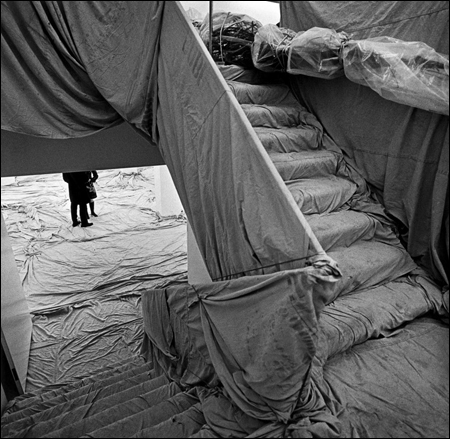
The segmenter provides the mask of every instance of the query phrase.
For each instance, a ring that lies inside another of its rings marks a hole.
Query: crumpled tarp
[[[243,275],[256,275],[303,267],[311,238],[307,233],[304,218],[230,89],[209,56],[200,38],[186,21],[176,19],[180,12],[173,8],[173,14],[164,16],[160,44],[158,87],[159,95],[158,122],[161,152],[171,174],[212,280],[232,279]]]
[[[39,176],[17,177],[15,183],[2,187],[2,211],[12,244],[25,295],[32,313],[42,313],[59,310],[78,303],[107,296],[120,297],[126,294],[136,293],[156,283],[186,275],[187,267],[186,222],[184,216],[161,218],[155,208],[154,181],[154,171],[152,167],[123,170],[98,171],[100,177],[95,184],[98,195],[95,204],[98,217],[90,217],[95,226],[88,228],[72,227],[67,184],[62,180],[62,173]]]
[[[60,174],[20,177],[16,177],[14,183],[2,186],[2,212],[11,242],[23,288],[33,318],[33,329],[26,388],[28,392],[45,385],[60,385],[86,376],[92,369],[137,353],[139,349],[143,331],[140,298],[142,291],[176,282],[186,282],[187,264],[186,220],[182,214],[178,217],[161,217],[155,209],[154,167],[98,171],[99,178],[95,184],[98,196],[95,200],[95,209],[99,217],[89,218],[94,225],[88,228],[72,227],[68,187]]]
[[[44,2],[2,2],[2,97],[2,128],[37,136],[61,138],[91,134],[118,121],[118,115],[158,144],[173,179],[211,278],[216,280],[302,267],[308,255],[310,240],[302,214],[274,167],[200,38],[177,2]],[[312,244],[310,254],[324,253]],[[94,119],[94,128],[85,124]]]
[[[444,285],[448,284],[449,255],[448,204],[448,148],[449,130],[448,117],[407,106],[383,99],[371,89],[354,83],[343,77],[328,81],[303,75],[295,76],[290,75],[290,84],[301,103],[317,116],[326,131],[345,153],[348,160],[354,163],[378,194],[391,217],[396,219],[402,232],[403,240],[409,252],[419,264],[425,267]],[[443,55],[448,55],[448,1],[418,2],[297,2],[281,2],[281,25],[298,32],[317,26],[348,32],[356,40],[385,36],[405,41],[421,41]]]
[[[310,400],[316,398],[315,391],[310,386],[308,380],[312,360],[315,355],[318,317],[332,294],[334,282],[326,268],[309,267],[299,271],[286,271],[267,278],[248,278],[240,282],[217,285],[195,287],[199,301],[201,322],[206,344],[215,370],[220,379],[225,391],[236,405],[246,414],[256,419],[284,424],[293,421],[293,412],[302,408],[302,417],[308,417],[312,408],[306,404],[317,405]]]
[[[193,316],[188,309],[187,319],[199,330],[198,338],[186,328],[186,322],[181,320],[175,328],[172,323],[164,290],[150,291],[142,295],[144,324],[146,335],[143,344],[143,351],[149,360],[154,355],[155,360],[176,382],[183,376],[182,381],[203,384],[216,374],[223,386],[225,399],[232,401],[244,415],[257,420],[268,433],[284,428],[287,422],[294,423],[301,418],[316,417],[316,412],[322,410],[325,420],[324,433],[333,429],[334,417],[328,414],[319,392],[309,378],[312,361],[316,348],[318,317],[325,304],[333,294],[334,277],[326,266],[318,265],[302,269],[285,271],[271,275],[244,277],[237,280],[218,282],[208,285],[196,285],[189,287],[191,291],[189,299],[178,289],[176,300],[183,302],[188,299],[189,307],[194,309]],[[202,349],[211,365],[199,363],[195,356],[190,354],[193,344],[204,345]],[[214,409],[215,398],[214,395],[204,401],[205,419]],[[180,338],[184,339],[187,329],[189,338],[179,345]],[[223,419],[224,413],[219,409],[215,414]],[[328,420],[332,426],[327,428]]]
[[[251,52],[251,45],[254,39],[254,34],[262,25],[261,23],[248,15],[229,12],[218,12],[212,13],[212,28],[211,32],[212,38],[212,50],[211,55],[214,61],[227,65],[236,65],[246,67],[252,67]],[[199,29],[199,33],[205,45],[209,47],[210,17],[208,13],[202,23]]]
[[[126,120],[156,141],[156,72],[158,52],[157,43],[160,33],[164,2],[120,2],[113,5],[108,1],[86,2],[56,2],[52,1],[24,2],[4,1],[1,5],[2,41],[1,98],[2,129],[41,137],[56,138],[82,137],[115,125]]]
[[[207,425],[194,437],[287,437],[349,437],[381,437],[378,433],[384,426],[355,418],[353,411],[346,408],[356,400],[370,400],[374,410],[393,410],[400,425],[409,423],[409,428],[437,432],[437,437],[445,437],[446,422],[438,422],[428,428],[428,420],[438,406],[433,402],[433,409],[420,403],[421,411],[413,420],[402,409],[409,405],[409,395],[418,397],[414,384],[419,374],[422,383],[441,380],[443,390],[429,388],[426,396],[432,401],[441,401],[448,382],[444,362],[436,372],[428,370],[429,357],[436,365],[448,338],[448,330],[435,319],[429,319],[419,336],[441,325],[441,337],[435,340],[431,349],[417,349],[416,339],[407,345],[409,357],[397,353],[393,361],[382,355],[383,367],[376,367],[376,377],[371,379],[371,365],[382,361],[377,359],[379,350],[370,351],[375,342],[382,349],[391,349],[399,336],[403,344],[413,334],[407,325],[425,315],[446,316],[441,291],[420,272],[374,288],[361,289],[325,305],[333,298],[335,284],[329,284],[321,269],[311,267],[268,275],[246,277],[230,281],[146,291],[142,297],[143,316],[145,332],[142,352],[158,369],[184,388],[203,387],[202,409]],[[334,391],[324,377],[329,363],[334,365],[335,386],[351,386],[347,370],[340,371],[340,364],[348,362],[345,354],[357,345],[361,346],[360,350],[369,354],[354,358],[352,368],[358,379],[358,393],[355,397],[345,388],[342,393]],[[376,401],[376,389],[366,391],[364,381],[382,382],[392,376],[393,370],[401,372],[401,398],[395,397],[395,387],[385,390],[387,399],[396,398],[395,407]],[[441,414],[448,412],[448,402],[438,409]],[[391,437],[402,431],[392,426]],[[397,368],[400,355],[403,368]]]
[[[304,74],[331,79],[342,75],[342,63],[340,59],[341,47],[348,40],[348,35],[344,32],[337,32],[332,29],[324,29],[315,27],[296,34],[290,45],[288,53],[287,72],[291,74]]]

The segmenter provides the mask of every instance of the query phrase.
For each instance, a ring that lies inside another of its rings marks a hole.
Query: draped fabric
[[[291,76],[290,82],[295,94],[308,109],[317,116],[328,133],[378,193],[389,214],[399,223],[408,252],[443,285],[448,284],[449,262],[448,157],[449,145],[448,117],[385,100],[368,87],[356,84],[344,77],[328,80],[305,76]],[[281,25],[297,32],[316,26],[348,32],[352,39],[362,40],[379,36],[385,36],[407,41],[421,41],[441,53],[448,56],[448,2],[441,1],[425,2],[332,2],[282,1],[281,6]]]
[[[40,137],[65,139],[85,136],[121,123],[124,119],[156,141],[156,84],[158,45],[164,2],[113,2],[106,1],[84,2],[28,1],[24,2],[3,1],[1,13],[2,33],[1,43],[2,129]]]
[[[212,392],[203,389],[202,408],[207,423],[219,434],[227,436],[232,433],[244,438],[243,431],[255,437],[275,437],[291,430],[299,430],[306,434],[321,432],[324,437],[339,437],[340,423],[326,406],[320,390],[310,375],[319,339],[318,320],[321,312],[334,295],[335,280],[327,268],[319,265],[295,270],[290,270],[268,275],[248,276],[228,281],[194,285],[188,287],[150,291],[145,292],[142,297],[145,337],[142,351],[148,361],[152,361],[181,385],[203,385],[216,386],[218,377],[223,388]]]
[[[58,411],[39,414],[25,427],[10,424],[5,430],[19,435],[54,432],[76,422],[77,431],[90,437],[141,436],[175,406],[201,408],[208,427],[201,434],[259,437],[356,437],[367,428],[368,436],[378,436],[379,418],[373,428],[362,421],[359,430],[352,427],[357,399],[370,401],[375,415],[380,408],[409,427],[392,429],[392,434],[415,435],[419,426],[428,426],[431,409],[443,420],[449,408],[431,381],[425,402],[413,404],[423,409],[422,418],[404,416],[420,374],[423,387],[437,374],[446,390],[445,361],[438,362],[448,337],[437,327],[434,349],[428,349],[429,339],[421,337],[422,348],[406,345],[415,355],[402,355],[389,363],[389,344],[404,325],[428,313],[442,313],[443,301],[440,289],[413,270],[416,266],[395,237],[373,222],[360,234],[364,239],[353,247],[357,228],[324,236],[342,269],[342,274],[320,246],[313,247],[315,236],[241,106],[177,2],[3,2],[2,7],[2,123],[4,129],[42,137],[65,138],[85,136],[125,120],[156,142],[169,168],[213,283],[142,291],[144,338],[141,353],[175,383],[165,386],[156,399],[151,397],[120,407],[128,415],[117,423],[97,424],[98,418],[85,421],[72,411],[61,425],[54,416]],[[442,145],[448,137],[448,118],[388,102],[369,89],[349,82],[345,77],[325,81],[302,76],[292,82],[292,89],[317,118],[316,129],[304,131],[342,149],[380,193],[390,214],[403,224],[410,253],[445,281],[445,238],[448,234],[448,205],[443,201],[448,189],[448,153]],[[314,20],[314,15],[297,9],[305,5],[330,23],[316,23],[333,29],[333,7],[358,30],[361,17],[369,15],[367,28],[376,29],[392,15],[392,24],[403,22],[401,13],[413,14],[415,2],[407,2],[404,11],[394,2],[317,2],[282,2],[283,26],[300,26],[295,20]],[[330,177],[342,187],[341,203],[357,194],[350,206],[387,222],[377,207],[365,200],[365,183],[359,175],[355,183]],[[342,383],[334,375],[333,358],[353,374],[348,381],[360,381],[359,392],[333,390]],[[419,5],[417,15],[423,19],[443,12]],[[370,352],[372,338],[384,336],[378,356]],[[337,222],[331,214],[322,230],[336,232]],[[321,186],[307,179],[293,194]],[[364,356],[346,357],[357,344],[365,347]],[[169,400],[192,386],[196,397],[184,392],[180,399]],[[29,424],[50,415],[50,432],[45,423]],[[437,436],[445,436],[445,422],[436,427]],[[389,389],[379,387],[398,373]],[[367,393],[364,378],[375,381]],[[403,383],[405,392],[395,395],[398,384]],[[356,8],[346,15],[346,3]],[[434,407],[427,404],[438,393]],[[439,371],[429,370],[430,363]]]
[[[112,126],[125,120],[158,146],[171,174],[211,277],[216,280],[302,267],[308,255],[310,238],[301,212],[285,185],[199,37],[177,2],[52,2],[7,2],[2,2],[2,129],[40,137],[57,138],[81,137]],[[314,255],[324,253],[320,248],[311,248]]]
[[[385,285],[364,289],[333,299],[337,285],[324,267],[309,267],[267,275],[249,276],[207,284],[196,284],[145,291],[141,297],[145,332],[142,352],[148,362],[183,388],[197,388],[206,425],[197,437],[385,437],[387,428],[391,436],[412,437],[418,430],[426,438],[431,430],[436,437],[444,437],[448,429],[448,355],[448,328],[436,318],[421,319],[423,315],[446,315],[440,289],[420,275],[403,276]]]
[[[279,174],[226,82],[213,62],[199,36],[172,3],[168,2],[164,18],[160,42],[158,85],[159,106],[157,115],[161,152],[171,174],[212,280],[225,280],[242,276],[272,273],[284,269],[301,268],[310,254],[310,238],[303,215]]]

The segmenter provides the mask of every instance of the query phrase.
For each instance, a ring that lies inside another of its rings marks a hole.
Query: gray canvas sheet
[[[436,278],[443,286],[448,285],[449,249],[448,169],[449,161],[449,144],[448,117],[397,103],[381,98],[376,92],[365,86],[355,84],[345,77],[327,80],[301,75],[289,75],[291,86],[301,103],[318,117],[326,131],[362,173],[368,182],[377,192],[389,214],[396,219],[402,230],[403,240],[410,254]],[[449,4],[444,1],[417,2],[413,1],[341,2],[282,1],[281,6],[281,25],[297,32],[316,26],[348,32],[356,40],[384,36],[406,41],[423,42],[438,52],[447,56],[449,52]]]
[[[392,361],[388,355],[382,355],[384,366],[375,368],[374,384],[402,373],[402,398],[407,402],[410,394],[416,398],[415,374],[419,372],[424,383],[438,380],[428,368],[428,357],[438,366],[442,386],[434,392],[429,388],[425,397],[436,408],[421,405],[422,413],[413,422],[424,431],[438,432],[437,437],[445,437],[446,422],[427,427],[427,419],[442,402],[442,397],[448,385],[444,363],[439,363],[443,345],[448,339],[448,328],[435,319],[424,320],[424,331],[415,334],[416,323],[426,314],[445,315],[442,295],[438,288],[419,274],[402,278],[379,287],[356,291],[337,300],[321,309],[320,301],[329,300],[332,288],[325,296],[313,292],[316,287],[301,277],[307,274],[297,271],[206,285],[199,285],[148,292],[142,297],[146,339],[143,345],[144,354],[181,386],[197,386],[215,389],[219,379],[225,389],[204,397],[202,409],[208,426],[195,437],[222,437],[231,431],[237,437],[280,437],[288,433],[317,434],[321,437],[384,437],[378,433],[386,428],[361,420],[352,426],[353,411],[347,410],[349,393],[346,389],[342,394],[330,387],[326,378],[327,364],[333,364],[336,384],[344,388],[351,383],[349,371],[341,367],[347,360],[346,354],[361,349],[361,357],[356,357],[352,371],[359,376],[358,394],[353,399],[370,399],[375,405],[375,393],[364,388],[365,379],[371,381],[372,360],[398,340],[408,345],[404,354],[398,350]],[[418,348],[417,341],[408,339],[419,337],[437,327],[442,334],[429,349]],[[292,294],[304,300],[309,296],[317,305],[303,303],[297,314]],[[401,412],[405,404],[399,403],[395,411],[401,425],[413,421]],[[448,402],[439,407],[439,413],[448,413]],[[392,429],[391,438],[403,431],[401,427]],[[379,400],[380,411],[390,406]],[[370,346],[375,346],[372,357]],[[289,363],[290,356],[297,359]],[[289,419],[287,426],[282,419]]]
[[[143,333],[140,295],[142,291],[177,281],[186,282],[187,272],[187,251],[186,220],[183,215],[179,217],[161,217],[156,210],[154,168],[132,168],[128,169],[98,171],[96,209],[98,216],[89,220],[95,224],[88,228],[72,227],[67,185],[60,174],[17,177],[14,184],[2,185],[2,212],[11,241],[24,292],[32,314],[33,327],[26,390],[32,392],[45,385],[59,386],[86,377],[90,371],[139,353]]]

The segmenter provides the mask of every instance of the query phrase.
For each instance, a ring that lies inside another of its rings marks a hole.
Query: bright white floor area
[[[164,216],[160,214],[161,206],[156,198],[155,172],[159,172],[158,167],[100,170],[96,185],[98,196],[94,206],[99,217],[91,217],[92,228],[72,227],[67,185],[59,174],[3,178],[1,190],[2,210],[23,287],[33,319],[33,329],[26,392],[50,384],[59,385],[84,376],[108,362],[139,353],[142,336],[142,319],[140,307],[140,295],[143,290],[163,287],[169,284],[187,282],[187,247],[186,218],[184,213]]]

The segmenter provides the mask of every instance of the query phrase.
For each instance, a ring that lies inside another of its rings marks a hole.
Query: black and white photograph
[[[449,1],[11,1],[1,1],[1,438],[449,438]]]

